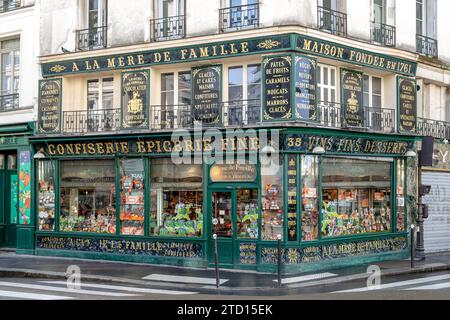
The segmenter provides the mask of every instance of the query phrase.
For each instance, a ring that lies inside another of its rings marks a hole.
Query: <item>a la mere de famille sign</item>
[[[202,43],[196,45],[125,53],[121,54],[98,56],[72,60],[55,61],[42,64],[42,73],[44,77],[91,72],[108,71],[118,69],[127,69],[164,64],[209,60],[244,55],[261,54],[285,51],[305,53],[363,66],[413,77],[415,76],[417,68],[416,62],[385,55],[311,37],[293,33],[273,35],[261,37],[238,39],[233,41]]]

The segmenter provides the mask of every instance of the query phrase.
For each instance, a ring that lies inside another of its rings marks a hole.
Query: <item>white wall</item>
[[[416,51],[416,8],[415,6],[416,0],[396,0],[396,30],[397,46],[404,49],[414,52]]]
[[[370,42],[370,32],[371,26],[370,22],[371,10],[371,0],[347,0],[347,24],[348,32],[349,36],[359,38]]]
[[[202,0],[186,0],[186,32],[188,37],[219,33],[218,32],[219,28],[219,10],[221,7],[220,0],[210,0],[206,1]]]
[[[440,59],[444,61],[448,64],[450,64],[450,1],[446,0],[437,0],[437,22],[438,52]]]
[[[19,123],[30,122],[35,120],[35,107],[37,103],[37,91],[39,76],[38,53],[39,55],[38,44],[39,46],[38,35],[39,29],[35,27],[38,23],[35,13],[35,6],[24,8],[1,14],[0,17],[0,40],[12,38],[20,38],[20,76],[19,103],[21,108],[30,108],[30,109],[6,112],[0,113],[0,125]],[[27,1],[32,4],[33,1]]]

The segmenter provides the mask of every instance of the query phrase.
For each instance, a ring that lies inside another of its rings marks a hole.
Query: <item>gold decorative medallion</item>
[[[54,65],[51,69],[50,67],[50,71],[57,73],[59,73],[65,71],[67,68],[64,66],[57,64],[58,65]]]
[[[143,104],[142,99],[140,96],[139,92],[135,91],[133,93],[133,98],[129,100],[127,108],[128,108],[128,112],[134,114],[142,112],[143,108]]]
[[[347,101],[347,109],[349,112],[354,114],[358,112],[359,104],[358,99],[357,101],[355,92],[351,92],[351,96]]]
[[[269,50],[273,48],[278,46],[280,43],[279,41],[271,40],[266,40],[262,42],[261,42],[256,46],[261,49]]]

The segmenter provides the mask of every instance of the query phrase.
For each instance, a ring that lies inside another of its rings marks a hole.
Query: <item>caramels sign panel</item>
[[[415,80],[402,77],[398,77],[398,98],[399,130],[402,132],[416,132],[417,114],[417,96],[416,91],[417,89]]]
[[[43,80],[39,82],[39,98],[38,121],[38,129],[39,133],[56,133],[60,131],[61,96],[62,83],[61,79],[54,79],[50,80]]]
[[[364,126],[363,93],[363,74],[352,70],[341,69],[341,73],[342,107],[342,119],[344,127],[356,127],[360,128]]]
[[[263,69],[264,83],[263,88],[264,102],[263,117],[264,121],[283,120],[288,120],[292,118],[292,102],[291,85],[292,63],[292,55],[287,55],[285,56],[275,56],[265,57],[263,60]]]
[[[148,126],[148,122],[149,80],[149,74],[147,70],[142,70],[140,71],[126,72],[122,74],[122,109],[121,114],[122,124],[122,128],[128,129],[139,128],[144,128]]]
[[[221,66],[218,65],[214,66],[207,66],[192,69],[192,103],[193,101],[192,112],[193,120],[196,121],[202,122],[202,124],[216,124],[220,122],[221,102]]]

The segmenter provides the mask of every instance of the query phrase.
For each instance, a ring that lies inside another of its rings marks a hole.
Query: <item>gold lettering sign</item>
[[[210,170],[210,177],[212,182],[253,182],[256,178],[256,166],[253,164],[214,164]]]

